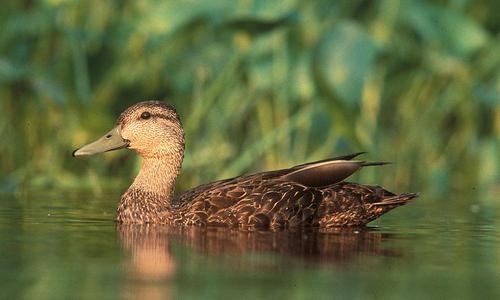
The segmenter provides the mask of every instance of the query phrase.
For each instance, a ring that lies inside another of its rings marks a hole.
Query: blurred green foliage
[[[26,0],[3,3],[0,13],[0,190],[7,191],[38,189],[106,189],[126,186],[137,168],[136,160],[126,151],[83,160],[71,158],[71,150],[96,138],[111,128],[118,114],[131,103],[146,99],[161,99],[177,106],[186,130],[187,152],[180,184],[184,188],[206,181],[256,170],[271,169],[357,151],[368,151],[367,159],[395,161],[396,165],[382,170],[366,169],[357,179],[367,182],[377,182],[397,191],[412,190],[442,192],[461,190],[498,191],[500,179],[500,22],[498,1],[299,1],[295,0],[273,1],[260,0],[238,1],[124,1]]]

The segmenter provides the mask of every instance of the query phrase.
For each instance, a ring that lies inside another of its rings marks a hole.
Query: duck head
[[[161,158],[166,156],[183,157],[184,147],[184,134],[180,120],[176,112],[174,107],[159,101],[146,101],[135,104],[127,109],[119,116],[116,126],[99,139],[91,143],[79,148],[73,152],[73,156],[78,156],[91,155],[124,148],[132,149],[145,159],[152,158]]]

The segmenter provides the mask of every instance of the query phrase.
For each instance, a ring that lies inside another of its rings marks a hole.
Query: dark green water
[[[498,217],[499,207],[492,204],[496,202],[472,196],[456,198],[428,199],[423,195],[418,200],[383,217],[366,229],[354,229],[325,232],[247,232],[235,230],[128,226],[116,227],[112,220],[118,195],[81,197],[41,194],[17,197],[0,194],[0,299],[190,299],[194,298],[215,299],[449,299],[500,299],[500,233]]]

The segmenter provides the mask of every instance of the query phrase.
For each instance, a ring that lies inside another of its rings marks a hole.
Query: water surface
[[[482,298],[487,299],[500,298],[500,232],[497,221],[499,208],[477,197],[446,198],[432,201],[424,196],[408,206],[397,209],[367,227],[328,231],[308,230],[289,232],[248,231],[216,228],[174,228],[166,226],[116,226],[113,222],[115,206],[119,195],[96,196],[42,194],[18,196],[0,195],[0,299],[170,299],[190,299],[194,298],[215,299],[397,299],[450,298],[463,299]]]

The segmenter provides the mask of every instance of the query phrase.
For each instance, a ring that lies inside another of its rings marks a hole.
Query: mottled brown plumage
[[[363,167],[384,164],[386,163],[369,163],[353,160],[359,153],[301,165],[286,169],[246,175],[206,184],[187,191],[174,198],[173,191],[175,180],[179,173],[184,154],[184,135],[181,123],[173,107],[158,101],[146,101],[134,105],[121,114],[116,128],[99,140],[75,151],[74,156],[93,154],[125,147],[135,150],[144,160],[140,172],[119,203],[116,220],[121,223],[147,223],[206,226],[244,226],[262,228],[327,227],[363,225],[377,218],[393,208],[405,204],[417,195],[413,194],[396,195],[378,186],[364,185],[342,181]]]

